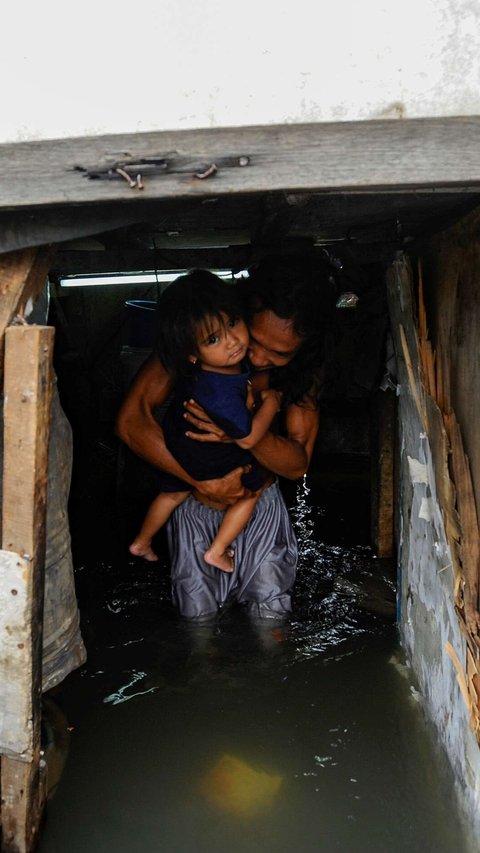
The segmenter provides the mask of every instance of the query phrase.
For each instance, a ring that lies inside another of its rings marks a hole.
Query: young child
[[[205,562],[227,572],[232,572],[234,567],[231,544],[250,519],[259,497],[264,479],[262,470],[248,450],[255,446],[267,432],[280,406],[281,393],[271,389],[261,392],[261,405],[253,415],[248,371],[243,364],[249,344],[249,333],[242,316],[242,309],[234,284],[222,281],[209,271],[196,270],[178,279],[163,292],[158,305],[158,354],[163,365],[175,382],[174,395],[162,424],[166,445],[171,453],[194,480],[218,479],[238,466],[251,465],[251,471],[243,476],[243,484],[255,493],[252,497],[241,499],[225,511],[219,530],[204,556]],[[162,472],[160,478],[161,491],[149,508],[139,533],[130,547],[131,553],[151,561],[158,559],[151,547],[152,537],[168,519],[176,507],[186,500],[191,491],[183,480]],[[191,398],[201,405],[210,418],[233,439],[233,443],[199,443],[185,436],[186,429],[196,431],[184,418],[184,402]]]

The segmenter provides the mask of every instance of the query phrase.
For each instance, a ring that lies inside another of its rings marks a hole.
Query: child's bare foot
[[[148,561],[158,561],[158,556],[154,552],[149,543],[144,543],[136,539],[129,547],[129,551],[135,556],[142,557]]]
[[[211,547],[205,552],[204,557],[205,562],[223,571],[231,573],[234,568],[233,555],[234,553],[232,549],[227,549],[222,552],[217,551]]]

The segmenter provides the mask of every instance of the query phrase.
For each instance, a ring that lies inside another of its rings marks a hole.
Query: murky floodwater
[[[399,649],[393,620],[394,596],[390,565],[375,560],[368,545],[351,545],[359,540],[354,520],[341,517],[340,504],[335,509],[336,525],[305,482],[288,495],[302,548],[294,618],[288,630],[257,629],[235,608],[212,629],[193,629],[178,619],[170,604],[167,561],[155,568],[122,552],[83,559],[77,573],[89,655],[88,665],[68,679],[59,700],[72,729],[67,763],[56,794],[49,804],[39,853],[239,853],[282,853],[293,849],[309,853],[406,853],[465,853],[476,849],[462,829],[454,803],[452,778],[431,737]]]

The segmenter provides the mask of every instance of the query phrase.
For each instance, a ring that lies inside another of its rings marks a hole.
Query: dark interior
[[[181,271],[197,267],[242,271],[269,254],[309,254],[315,262],[329,270],[339,295],[354,292],[359,301],[336,311],[334,340],[337,374],[323,401],[320,433],[310,474],[321,471],[324,484],[332,483],[333,494],[354,484],[358,495],[356,537],[369,537],[370,451],[378,400],[395,380],[389,373],[388,315],[384,273],[398,252],[406,252],[414,259],[424,240],[455,222],[479,203],[480,195],[465,188],[445,191],[441,188],[406,192],[290,193],[235,194],[137,203],[124,208],[126,225],[94,234],[96,217],[104,222],[105,212],[91,207],[91,235],[58,244],[51,275],[50,322],[56,326],[55,363],[63,405],[75,432],[75,458],[72,507],[98,506],[93,518],[103,527],[114,506],[132,529],[152,495],[148,468],[121,446],[114,434],[115,415],[131,380],[150,351],[153,339],[144,318],[126,307],[128,300],[155,300],[160,289],[157,284],[65,288],[58,284],[63,277],[116,273]],[[112,221],[117,225],[123,209],[118,209]]]

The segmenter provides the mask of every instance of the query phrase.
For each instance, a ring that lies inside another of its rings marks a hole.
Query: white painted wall
[[[76,4],[53,0],[27,4],[10,0],[2,15],[0,142],[108,133],[277,123],[480,114],[480,3],[476,0],[320,0],[141,0],[128,5],[108,0],[84,0]]]

